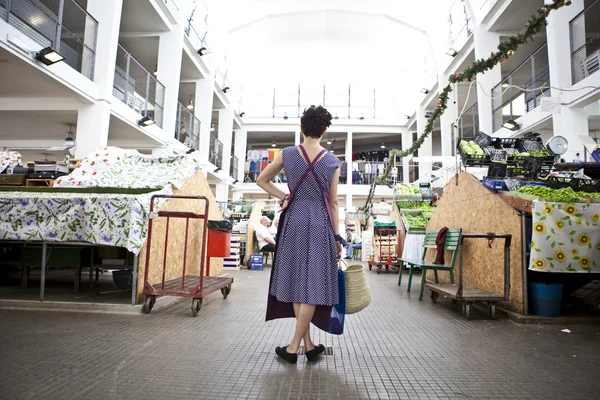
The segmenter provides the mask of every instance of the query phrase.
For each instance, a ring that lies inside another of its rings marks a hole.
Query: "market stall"
[[[401,254],[404,259],[422,259],[425,228],[435,209],[432,204],[433,196],[430,185],[423,184],[419,187],[408,184],[399,184],[396,189],[395,201],[400,214],[402,225],[404,232],[404,241]]]
[[[53,188],[31,188],[9,187],[0,188],[0,239],[5,241],[35,244],[40,248],[42,269],[40,292],[41,300],[44,295],[45,264],[48,248],[58,244],[105,246],[125,248],[135,256],[132,267],[132,303],[138,300],[142,288],[137,284],[144,272],[138,265],[144,266],[150,197],[156,194],[200,194],[210,198],[210,219],[223,219],[215,202],[195,155],[162,157],[145,156],[134,151],[108,147],[99,149],[86,158],[70,175],[57,179]],[[185,233],[185,227],[174,223],[169,228],[169,262],[175,264],[182,259],[184,249],[178,245]],[[179,201],[170,201],[162,206],[161,210],[182,209],[193,211],[194,205]],[[199,249],[189,249],[187,253],[192,270],[199,259]],[[166,234],[165,221],[158,220],[155,225],[155,236]],[[211,275],[222,274],[222,261],[212,263]],[[151,254],[161,254],[166,248],[152,245]],[[200,234],[201,226],[194,226],[189,228],[191,236]],[[182,273],[177,269],[167,271],[168,275]]]
[[[427,226],[427,230],[435,230],[443,227],[462,228],[464,233],[479,233],[494,232],[512,235],[510,266],[510,295],[505,307],[522,314],[551,315],[535,307],[539,302],[538,284],[552,283],[561,285],[555,299],[559,313],[561,299],[571,301],[571,294],[598,277],[600,270],[600,193],[592,192],[598,183],[596,178],[585,177],[580,180],[571,176],[559,175],[549,172],[540,172],[540,163],[535,161],[516,176],[508,177],[484,177],[481,182],[471,174],[463,173],[448,183],[436,210]],[[485,244],[472,243],[464,246],[464,281],[466,285],[494,293],[503,293],[502,248],[494,242],[490,248]],[[448,284],[448,277],[442,274],[439,279]],[[563,188],[553,188],[557,181]]]

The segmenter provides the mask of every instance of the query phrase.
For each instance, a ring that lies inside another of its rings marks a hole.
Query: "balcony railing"
[[[493,7],[498,1],[499,0],[476,0],[473,5],[480,19],[483,19],[490,11]]]
[[[448,33],[449,40],[448,47],[454,48],[456,50],[460,50],[465,44],[473,32],[473,29],[471,21],[466,5],[463,1],[455,1],[452,5],[450,9],[448,21],[449,25],[449,35]]]
[[[600,0],[597,0],[570,21],[571,64],[572,72],[572,83],[575,84],[592,74],[600,71]]]
[[[120,45],[118,46],[113,89],[113,95],[143,116],[147,116],[153,119],[158,126],[162,127],[165,86],[161,83],[147,70],[129,53]]]
[[[94,79],[94,67],[97,38],[98,22],[73,0],[34,1],[30,0],[0,0],[0,18],[17,29],[44,48],[51,47],[65,58],[65,62],[90,80]]]
[[[197,51],[204,47],[208,50],[208,53],[203,56],[202,55],[203,59],[211,60],[212,58],[211,50],[207,38],[208,34],[208,30],[205,31],[204,34],[200,35],[197,30],[194,26],[190,20],[185,30],[186,35],[190,41],[195,50]],[[209,27],[205,27],[206,29]]]
[[[194,116],[182,103],[178,103],[177,115],[175,131],[175,138],[182,143],[191,149],[199,150],[199,140],[201,123],[199,119]]]
[[[503,123],[509,120],[518,118],[540,105],[542,97],[550,97],[550,79],[548,65],[548,60],[547,45],[544,44],[497,85],[492,89],[493,121],[493,127],[494,131],[499,130]]]
[[[235,179],[237,180],[238,178],[238,169],[239,159],[237,156],[233,155],[231,159],[230,172],[230,176]]]
[[[211,133],[210,140],[209,157],[209,161],[218,168],[222,168],[223,148],[223,143]]]

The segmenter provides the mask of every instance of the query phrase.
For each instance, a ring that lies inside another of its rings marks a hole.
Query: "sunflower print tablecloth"
[[[552,272],[596,273],[600,272],[600,204],[566,203],[548,203],[535,201],[532,208],[533,224],[529,270]]]

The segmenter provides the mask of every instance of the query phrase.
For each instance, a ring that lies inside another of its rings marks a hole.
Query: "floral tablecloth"
[[[154,156],[144,155],[134,150],[127,150],[115,147],[105,147],[97,149],[84,159],[81,163],[70,175],[58,179],[53,186],[58,187],[100,187],[123,188],[160,188],[168,186],[179,188],[201,167],[197,152],[188,155]]]
[[[530,262],[529,269],[538,271],[555,272],[596,273],[600,272],[600,204],[587,204],[547,203],[535,201],[532,208],[533,225]]]
[[[153,194],[168,194],[173,192],[168,188],[159,191],[145,194],[111,194],[16,192],[0,192],[0,239],[9,240],[56,241],[83,241],[96,244],[123,247],[136,254],[139,253],[147,238],[148,221],[150,198]]]
[[[14,167],[18,166],[22,164],[21,158],[21,154],[18,152],[11,151],[9,152],[0,152],[0,174],[9,167]]]

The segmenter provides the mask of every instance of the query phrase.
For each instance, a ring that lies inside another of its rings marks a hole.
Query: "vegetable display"
[[[410,215],[405,215],[406,219],[409,226],[409,228],[425,228],[427,224],[427,220],[421,215],[414,216]]]
[[[525,185],[517,190],[518,193],[536,196],[541,200],[549,202],[580,202],[587,203],[593,201],[600,202],[600,192],[586,193],[588,192],[575,191],[571,188],[554,189],[544,186],[539,186]]]
[[[428,210],[432,210],[436,207],[434,207],[428,202],[405,201],[398,201],[397,204],[398,208],[402,210],[403,209],[417,209]]]
[[[483,150],[476,142],[472,141],[466,141],[464,140],[460,142],[460,146],[463,151],[464,152],[469,155],[481,155],[485,156],[486,154]]]
[[[399,184],[397,187],[397,191],[398,195],[403,196],[420,196],[420,192],[418,188],[409,184]]]

